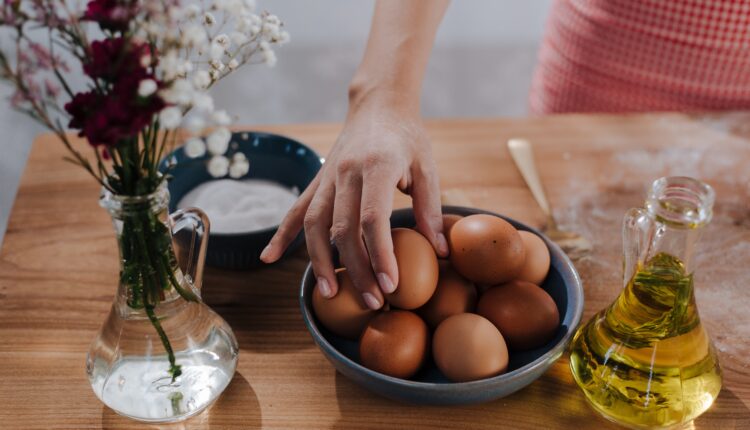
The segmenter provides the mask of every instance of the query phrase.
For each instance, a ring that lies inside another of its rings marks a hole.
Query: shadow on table
[[[427,406],[403,404],[376,395],[356,385],[337,372],[335,379],[336,393],[341,418],[334,424],[333,429],[371,428],[389,430],[396,428],[436,428],[511,429],[570,428],[578,430],[603,430],[620,428],[591,412],[572,381],[562,380],[555,374],[546,374],[526,388],[507,397],[483,404],[455,406]]]
[[[102,428],[109,430],[141,429],[160,430],[205,430],[230,428],[261,429],[261,414],[260,405],[256,395],[250,384],[238,371],[225,391],[212,407],[202,413],[183,422],[174,424],[152,425],[142,424],[119,415],[106,406],[102,406]]]
[[[205,302],[228,322],[234,331],[241,349],[265,353],[285,353],[315,347],[305,328],[299,308],[299,287],[304,269],[307,263],[306,254],[300,250],[289,258],[276,264],[247,271],[238,271],[207,268],[204,281],[203,294]]]
[[[516,429],[559,428],[572,428],[578,430],[616,429],[620,427],[606,420],[593,411],[578,388],[567,370],[558,366],[527,387],[507,397],[483,404],[475,405],[440,407],[403,404],[376,395],[356,385],[337,372],[335,377],[336,393],[340,416],[332,428],[341,430],[362,427],[391,430],[395,428],[433,428],[438,427],[487,429],[510,428]],[[724,389],[710,410],[686,428],[695,429],[710,428],[731,429],[750,429],[750,410],[730,389]]]

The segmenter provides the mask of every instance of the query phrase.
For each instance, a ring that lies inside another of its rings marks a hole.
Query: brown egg
[[[455,223],[459,220],[463,218],[463,216],[455,214],[443,214],[442,219],[443,217],[443,232],[448,238],[450,230]]]
[[[394,253],[399,270],[399,278],[397,288],[394,293],[386,295],[387,301],[393,306],[403,309],[415,309],[425,304],[433,294],[437,285],[438,277],[438,259],[432,246],[426,238],[414,230],[403,228],[392,229],[392,236]]]
[[[475,308],[477,300],[477,291],[473,284],[468,280],[460,275],[453,269],[448,261],[440,261],[439,266],[440,267],[438,284],[435,292],[427,303],[416,311],[425,321],[429,327],[434,328],[441,322],[448,317],[460,313],[473,312]]]
[[[464,313],[451,316],[443,321],[436,330],[433,337],[433,356],[436,364],[445,376],[455,382],[463,382],[493,377],[506,371],[509,359],[508,350],[502,335],[490,321],[478,315],[470,313]]]
[[[557,306],[549,294],[540,287],[525,281],[514,281],[509,283],[491,288],[482,295],[477,306],[477,313],[491,321],[501,332],[511,350],[523,350],[532,349],[545,344],[553,338],[560,324]]]
[[[546,277],[550,267],[550,254],[546,244],[540,237],[533,233],[526,231],[518,231],[524,244],[526,258],[521,270],[516,277],[517,280],[523,280],[537,285],[541,285]]]
[[[476,283],[495,285],[513,280],[521,269],[524,263],[525,255],[524,244],[517,230],[509,223],[499,217],[483,214],[477,214],[465,217],[454,224],[450,232],[450,259],[455,269],[463,276]]]
[[[369,322],[361,337],[359,347],[360,361],[365,367],[390,376],[406,379],[414,375],[420,368],[428,356],[430,339],[428,327],[422,319],[412,312],[399,310],[392,310],[378,315]]]
[[[357,339],[360,335],[369,321],[378,312],[368,308],[359,292],[354,286],[345,269],[339,269],[336,273],[339,288],[337,294],[330,299],[323,297],[316,285],[312,293],[312,305],[316,316],[323,326],[337,335],[350,339]]]

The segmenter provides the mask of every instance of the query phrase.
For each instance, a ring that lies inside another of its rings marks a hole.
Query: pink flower
[[[83,16],[83,19],[97,22],[102,30],[106,30],[116,32],[123,32],[127,31],[131,20],[137,13],[138,9],[138,2],[134,0],[93,0],[88,3],[87,8]]]

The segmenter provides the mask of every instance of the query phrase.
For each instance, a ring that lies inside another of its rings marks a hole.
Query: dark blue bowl
[[[274,181],[290,188],[297,187],[301,192],[308,186],[322,166],[322,161],[317,153],[303,144],[287,137],[268,133],[250,132],[234,132],[229,146],[245,154],[250,164],[250,171],[242,179],[254,178]],[[209,266],[232,269],[252,269],[260,264],[259,255],[268,242],[278,229],[274,227],[245,233],[209,233],[209,238],[206,262]],[[187,157],[181,146],[165,157],[160,164],[160,169],[163,173],[168,171],[168,166],[173,165],[169,173],[172,177],[168,184],[170,195],[170,212],[175,211],[178,202],[191,190],[201,184],[215,179],[208,172],[206,166],[208,155],[194,159]],[[285,252],[292,253],[304,240],[301,233]]]
[[[451,382],[443,375],[432,361],[428,362],[414,378],[409,380],[391,377],[371,370],[359,364],[357,342],[345,339],[333,334],[318,323],[312,308],[312,291],[316,280],[309,264],[303,276],[299,301],[304,321],[316,344],[327,358],[340,373],[361,386],[383,396],[399,401],[417,404],[448,405],[467,404],[485,402],[506,396],[526,386],[538,378],[561,356],[571,339],[580,321],[583,310],[583,292],[581,280],[571,261],[561,249],[538,231],[516,221],[491,212],[464,207],[444,206],[443,213],[456,214],[464,216],[481,213],[499,216],[514,225],[517,229],[531,231],[540,236],[548,246],[551,257],[550,271],[542,286],[555,301],[560,315],[560,326],[554,339],[537,349],[526,351],[511,351],[508,371],[501,375],[481,380],[458,383]],[[391,218],[391,227],[412,227],[416,223],[411,209],[395,210]]]

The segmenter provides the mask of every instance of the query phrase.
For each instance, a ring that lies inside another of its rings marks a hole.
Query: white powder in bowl
[[[222,179],[206,182],[201,184],[186,194],[178,203],[177,208],[196,207],[204,211],[209,217],[212,233],[245,233],[278,226],[297,198],[299,193],[296,188],[290,189],[276,182],[255,179],[241,180]]]

